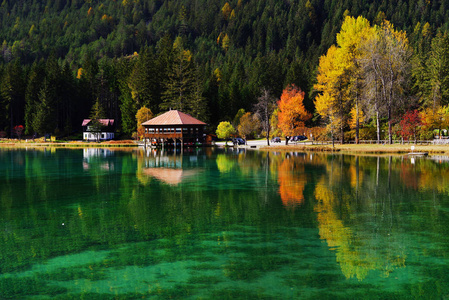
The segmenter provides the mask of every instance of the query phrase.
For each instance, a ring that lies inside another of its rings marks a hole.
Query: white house
[[[89,126],[91,119],[84,119],[82,124],[83,128],[83,140],[92,141],[103,140],[101,141],[114,139],[114,131],[115,133],[114,124],[114,119],[99,119],[99,122],[103,125],[101,129],[101,132],[94,132],[91,126]]]

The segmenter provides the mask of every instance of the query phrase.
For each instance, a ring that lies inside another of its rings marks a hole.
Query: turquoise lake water
[[[443,299],[449,297],[449,163],[446,157],[410,158],[402,156],[352,156],[309,153],[283,153],[234,150],[196,149],[180,154],[138,150],[116,151],[105,149],[0,149],[0,299],[416,299]]]

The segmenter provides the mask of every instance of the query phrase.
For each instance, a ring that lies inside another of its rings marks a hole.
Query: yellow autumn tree
[[[257,117],[249,112],[247,112],[241,117],[239,121],[239,125],[237,126],[237,130],[240,136],[244,138],[246,140],[248,136],[253,135],[260,127],[260,123]]]
[[[81,78],[83,75],[83,70],[84,72],[83,68],[79,68],[77,72],[77,76],[76,77],[77,79],[81,79]]]
[[[425,130],[429,131],[438,130],[438,135],[440,135],[441,129],[445,129],[449,128],[449,105],[445,106],[439,106],[434,109],[433,107],[429,107],[422,111],[420,114]]]
[[[222,40],[222,47],[226,52],[229,48],[230,44],[230,39],[228,35],[229,34],[225,34],[225,35]]]
[[[227,19],[229,18],[232,11],[232,9],[229,3],[227,1],[222,8],[221,10],[222,12],[223,17],[225,20],[229,20]]]
[[[365,118],[365,116],[363,112],[363,110],[359,110],[358,111],[357,106],[353,106],[350,112],[350,117],[349,124],[351,129],[355,129],[358,128],[359,124],[363,122]],[[358,137],[355,138],[358,139]]]
[[[317,96],[314,101],[317,111],[322,118],[322,119],[326,121],[330,128],[333,136],[336,129],[339,128],[341,141],[343,144],[344,138],[344,127],[347,121],[348,114],[350,109],[350,100],[348,96],[348,91],[347,87],[348,81],[348,66],[343,51],[335,46],[331,46],[328,50],[326,54],[320,57],[317,78],[317,84],[315,84],[314,88],[322,93]]]
[[[144,106],[137,111],[136,116],[138,137],[140,138],[143,137],[144,133],[144,128],[141,124],[153,118],[153,114],[151,110],[148,108]]]
[[[359,140],[359,130],[360,124],[363,120],[360,115],[364,114],[361,109],[361,99],[363,80],[363,73],[360,62],[366,48],[364,46],[374,33],[374,28],[370,26],[369,21],[363,17],[360,16],[356,18],[347,15],[343,23],[340,32],[336,35],[337,43],[343,54],[344,66],[347,70],[348,74],[348,95],[352,100],[352,111],[354,112],[353,119],[355,122],[354,130],[356,131],[355,140],[357,144]]]
[[[227,145],[227,140],[230,136],[235,133],[235,129],[231,124],[231,123],[227,121],[223,121],[222,123],[221,121],[217,127],[216,133],[218,138],[226,140],[225,144]]]

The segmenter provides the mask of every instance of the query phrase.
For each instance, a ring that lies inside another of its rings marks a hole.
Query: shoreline
[[[249,145],[236,147],[254,150],[267,151],[281,151],[285,152],[296,151],[319,152],[335,152],[345,154],[407,154],[413,152],[426,152],[429,154],[449,154],[449,145],[424,145],[402,144],[345,144],[325,145],[297,144],[286,145],[263,145],[253,146]],[[0,148],[42,148],[46,147],[59,148],[139,148],[139,144],[132,140],[97,142],[34,142],[7,140],[9,141],[0,141]],[[224,145],[214,145],[223,149]],[[410,149],[414,145],[414,150]]]
[[[430,154],[449,154],[449,145],[424,145],[402,144],[395,144],[391,145],[387,144],[383,145],[384,144],[335,144],[334,147],[331,145],[287,145],[263,146],[258,149],[268,151],[298,151],[321,152],[336,152],[344,154],[405,154],[423,152]],[[412,145],[415,148],[412,150]]]
[[[0,141],[0,148],[40,148],[44,147],[61,148],[130,148],[139,146],[136,142],[127,140],[122,141],[118,141],[96,142],[48,142],[39,141],[35,142],[19,141]]]

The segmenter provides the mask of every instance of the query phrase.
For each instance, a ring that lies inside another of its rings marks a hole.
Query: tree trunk
[[[343,118],[342,116],[340,128],[341,134],[341,143],[343,146],[344,142],[344,129],[343,122]]]
[[[359,115],[358,100],[356,100],[356,128],[355,143],[358,144],[359,144]]]
[[[391,105],[389,105],[388,110],[388,123],[389,139],[389,144],[392,144],[392,126],[391,122],[392,124],[391,115]]]
[[[267,145],[270,146],[269,135],[270,130],[269,126],[269,122],[267,125],[266,123],[266,133]]]
[[[355,143],[358,144],[359,144],[359,113],[358,96],[358,78],[356,78],[356,94],[355,99],[356,117],[356,124]]]
[[[376,123],[377,139],[377,144],[381,143],[380,142],[380,127],[379,112],[377,108],[377,104],[376,106]]]

